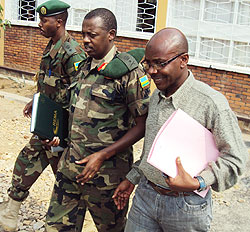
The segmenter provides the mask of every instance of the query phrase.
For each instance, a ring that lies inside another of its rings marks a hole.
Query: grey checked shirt
[[[215,138],[217,148],[220,152],[220,156],[216,162],[211,162],[208,167],[199,174],[204,178],[206,185],[211,185],[213,190],[218,191],[222,191],[231,187],[237,182],[239,176],[243,173],[248,156],[248,152],[242,138],[241,133],[236,116],[231,109],[226,98],[220,93],[204,83],[194,79],[193,74],[189,70],[189,76],[179,89],[171,96],[167,98],[158,89],[154,91],[150,101],[148,117],[146,123],[146,132],[144,142],[144,146],[141,158],[134,164],[132,170],[127,174],[127,179],[134,184],[138,184],[142,175],[152,182],[156,184],[168,187],[160,171],[147,163],[147,157],[156,135],[161,127],[174,111],[180,108],[212,132]]]

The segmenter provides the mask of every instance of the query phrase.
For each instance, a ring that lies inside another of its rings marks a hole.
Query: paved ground
[[[0,79],[0,139],[0,203],[7,199],[6,191],[10,182],[12,170],[17,154],[28,141],[30,137],[29,128],[30,121],[22,116],[22,111],[24,104],[20,97],[16,95],[10,95],[7,93],[20,94],[26,97],[32,96],[31,92],[35,90],[29,86],[22,87],[22,84],[13,83],[5,80]],[[250,227],[250,216],[249,212],[250,198],[250,160],[248,162],[246,171],[238,183],[230,189],[221,193],[217,193],[213,192],[214,210],[214,218],[211,231],[216,232],[229,232],[231,231],[248,232]],[[32,188],[30,195],[22,206],[19,221],[19,231],[25,232],[34,231],[44,231],[44,218],[47,208],[54,179],[51,169],[49,167],[41,176]],[[95,232],[96,230],[89,215],[87,215],[83,231],[86,232]],[[141,152],[142,141],[135,145],[135,158],[138,158]],[[250,135],[243,133],[243,137],[249,147],[250,153]]]

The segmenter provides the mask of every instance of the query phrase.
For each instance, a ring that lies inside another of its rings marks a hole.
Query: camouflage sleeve
[[[85,59],[86,59],[86,57],[84,51],[81,52],[83,53],[75,53],[71,56],[68,59],[65,66],[65,70],[68,76],[70,76],[71,82],[72,84],[72,79],[75,75],[78,69],[79,64]]]
[[[123,77],[122,78],[122,84],[123,86],[125,82],[126,84],[126,88],[125,92],[126,96],[126,102],[132,115],[134,118],[147,114],[148,110],[149,99],[150,89],[150,85],[149,81],[145,75],[145,74],[143,70],[140,66],[135,70],[133,71],[129,74]],[[143,83],[139,80],[142,78],[147,80],[143,85]]]

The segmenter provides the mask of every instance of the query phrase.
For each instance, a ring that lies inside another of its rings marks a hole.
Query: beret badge
[[[46,15],[47,11],[45,7],[43,7],[45,6],[41,7],[40,11],[42,15]]]

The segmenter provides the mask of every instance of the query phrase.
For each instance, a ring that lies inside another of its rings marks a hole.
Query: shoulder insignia
[[[139,80],[142,87],[143,88],[147,87],[150,83],[149,82],[147,75],[145,75],[141,77],[140,76]]]
[[[117,54],[114,58],[114,59],[109,62],[105,68],[99,71],[102,75],[110,77],[114,79],[118,79],[125,75],[133,70],[138,67],[139,63],[143,57],[144,55],[144,49],[142,48],[137,48],[130,51]]]
[[[63,45],[62,45],[66,52],[69,56],[74,55],[72,54],[76,53],[76,51],[74,47],[68,42],[66,40],[66,43],[65,41]]]
[[[138,67],[138,63],[136,59],[131,55],[128,53],[125,52],[117,54],[117,58],[119,59],[125,64],[129,71],[131,71],[136,68]]]
[[[78,67],[81,62],[82,61],[79,61],[74,63],[75,71],[78,71]]]
[[[105,62],[99,66],[97,70],[99,71],[104,70],[108,63]]]

